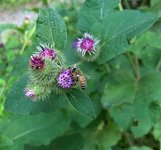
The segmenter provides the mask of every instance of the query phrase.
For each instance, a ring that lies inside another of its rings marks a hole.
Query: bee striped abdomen
[[[77,85],[75,84],[79,82],[80,86],[80,87],[83,91],[86,87],[86,79],[84,75],[83,74],[80,69],[77,69],[76,66],[72,68],[71,67],[72,78],[74,82],[73,86],[74,85]]]
[[[86,87],[86,78],[83,76],[79,76],[79,81],[81,89],[84,90]]]

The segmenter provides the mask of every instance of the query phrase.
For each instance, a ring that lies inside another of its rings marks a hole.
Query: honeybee
[[[86,87],[86,77],[85,77],[80,69],[76,67],[76,66],[75,64],[73,68],[71,68],[72,75],[74,82],[74,86],[78,81],[82,90],[84,90]]]

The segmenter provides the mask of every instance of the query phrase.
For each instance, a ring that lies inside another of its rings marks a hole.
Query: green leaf
[[[94,118],[95,118],[95,114],[90,98],[81,91],[77,89],[74,89],[70,90],[67,94],[67,96],[71,104],[80,112],[89,117]]]
[[[120,105],[109,109],[109,112],[111,116],[118,125],[124,129],[128,129],[132,124],[132,120],[134,116],[134,110],[133,105],[129,104],[125,104],[127,103]]]
[[[152,150],[152,148],[145,146],[136,147],[138,146],[131,146],[133,147],[129,148],[129,150]]]
[[[130,41],[136,36],[145,31],[153,25],[156,20],[155,16],[154,16],[150,14],[145,14],[135,11],[130,10],[126,11],[118,12],[114,13],[110,13],[105,19],[104,17],[101,23],[95,23],[91,29],[91,33],[92,33],[101,40],[102,45],[101,50],[102,52],[98,60],[99,63],[103,63],[117,56],[126,51],[130,45]],[[98,28],[98,26],[100,31],[96,30]]]
[[[97,138],[99,139],[99,143],[105,147],[111,146],[109,147],[116,145],[117,143],[121,138],[121,132],[118,126],[113,122],[109,122],[107,126],[104,127],[104,128],[99,134]]]
[[[133,74],[133,70],[132,69],[131,64],[127,56],[123,55],[120,55],[116,57],[110,61],[109,62],[110,67],[113,71],[117,71],[120,70],[130,72],[128,73]]]
[[[159,81],[161,81],[161,74],[159,73],[152,73],[142,77],[140,81],[134,80],[129,78],[127,74],[123,76],[124,75],[115,74],[114,79],[105,89],[105,95],[103,95],[102,104],[103,102],[104,107],[108,109],[112,117],[119,126],[125,129],[126,129],[130,128],[136,138],[144,135],[148,133],[158,119],[161,114],[161,110],[160,103],[161,91],[160,93],[161,86]],[[133,86],[130,85],[135,85],[135,89]]]
[[[14,144],[12,145],[22,145],[27,144],[38,145],[45,144],[45,145],[50,143],[50,141],[62,135],[68,128],[70,124],[70,121],[66,115],[60,111],[56,111],[53,113],[44,114],[32,115],[33,116],[25,115],[13,115],[8,118],[9,119],[4,120],[0,127],[0,134],[10,138]]]
[[[79,16],[78,24],[79,28],[82,32],[86,32],[90,30],[91,26],[96,22],[100,21],[103,17],[107,15],[109,12],[110,11],[114,10],[114,8],[118,6],[119,2],[119,0],[111,0],[113,1],[109,0],[87,0],[84,4],[82,8],[80,9]]]
[[[126,79],[125,77],[125,73],[115,73],[114,77],[116,78],[111,79],[112,81],[112,83],[107,84],[104,90],[104,93],[101,100],[104,106],[106,107],[110,107],[114,105],[119,105],[125,102],[132,103],[135,97],[135,95],[137,83],[133,77],[129,74],[126,74]]]
[[[143,40],[147,41],[145,42],[151,46],[153,46],[153,47],[161,49],[161,45],[160,40],[161,42],[161,36],[159,32],[158,33],[156,32],[149,32],[151,31],[145,33],[147,34],[143,35],[146,36],[146,39]]]
[[[11,86],[11,88],[7,96],[5,103],[5,110],[9,112],[12,112],[18,114],[33,114],[41,112],[51,112],[59,108],[65,103],[66,97],[65,95],[58,95],[54,93],[51,94],[46,100],[42,101],[41,100],[36,102],[34,102],[26,97],[25,97],[24,93],[24,89],[27,84],[27,81],[28,79],[25,74],[24,76],[23,76]]]
[[[103,120],[98,120],[97,121],[98,117],[92,124],[85,128],[84,128],[82,132],[81,132],[83,136],[84,136],[85,140],[84,149],[82,150],[96,150],[94,149],[103,150],[112,150],[112,146],[116,145],[121,136],[120,131],[117,125],[109,120],[108,124],[106,125]],[[87,134],[84,134],[82,133],[86,133]]]
[[[41,9],[39,13],[38,19],[37,20],[36,35],[39,43],[53,45],[55,42],[55,47],[60,50],[64,48],[66,43],[67,37],[67,31],[66,26],[62,18],[58,13],[56,10],[47,8],[49,9]]]
[[[71,120],[76,123],[82,128],[83,128],[90,124],[90,123],[94,120],[88,117],[86,117],[79,112],[80,111],[75,111],[75,109],[71,103],[67,103],[66,109],[67,109],[69,115]]]
[[[0,146],[1,148],[4,147],[11,145],[15,144],[14,143],[10,137],[4,136],[1,135],[0,138]]]
[[[145,31],[153,25],[157,19],[154,15],[146,13],[142,13],[138,11],[128,10],[120,11],[114,11],[110,9],[109,10],[108,6],[105,12],[102,5],[103,1],[99,6],[97,0],[93,2],[89,3],[85,3],[83,7],[80,11],[79,20],[79,26],[80,30],[84,32],[88,32],[92,34],[99,39],[100,39],[101,52],[98,61],[100,64],[105,62],[119,55],[127,50],[130,44],[130,41],[136,36]]]

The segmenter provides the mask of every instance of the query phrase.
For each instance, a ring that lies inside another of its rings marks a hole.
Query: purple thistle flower
[[[59,74],[57,79],[58,83],[61,88],[68,89],[72,87],[74,83],[74,82],[71,71],[70,69],[65,69],[67,70],[62,70],[60,74]]]
[[[32,68],[33,69],[34,69],[38,70],[43,68],[44,66],[44,61],[40,56],[36,55],[32,55],[30,59],[30,62],[29,62]]]
[[[41,45],[41,50],[39,56],[43,58],[43,59],[48,58],[52,59],[53,60],[54,60],[56,56],[56,52],[52,49],[51,48],[43,47]]]
[[[77,44],[77,48],[76,48],[78,52],[82,53],[82,57],[83,56],[86,54],[90,54],[88,55],[95,54],[97,44],[99,43],[99,40],[98,40],[91,35],[87,33],[85,33],[83,38],[78,38],[78,40],[76,44]]]
[[[26,89],[25,91],[25,95],[26,97],[34,99],[36,96],[35,92],[34,91],[30,89]]]

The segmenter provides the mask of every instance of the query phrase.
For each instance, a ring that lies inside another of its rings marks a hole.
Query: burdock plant
[[[44,99],[50,94],[53,89],[54,91],[54,86],[56,89],[57,77],[58,75],[61,71],[65,64],[65,60],[63,54],[58,50],[56,50],[54,46],[49,47],[49,46],[41,44],[38,48],[39,51],[35,53],[30,57],[29,66],[29,80],[28,84],[25,89],[25,95],[30,98],[35,100]]]

